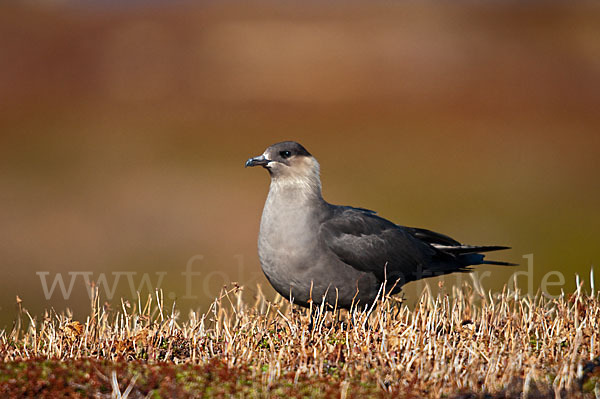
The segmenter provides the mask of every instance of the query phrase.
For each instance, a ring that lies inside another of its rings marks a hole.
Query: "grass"
[[[447,291],[443,285],[436,296],[427,286],[414,310],[384,295],[374,311],[343,311],[314,306],[314,326],[309,330],[309,311],[292,306],[282,297],[270,302],[260,293],[253,304],[242,300],[242,287],[226,287],[204,315],[192,311],[184,318],[174,306],[166,310],[160,292],[132,304],[122,300],[120,309],[112,309],[95,294],[87,320],[73,320],[68,311],[61,314],[51,311],[38,320],[30,315],[19,300],[20,315],[12,331],[0,331],[0,397],[98,397],[115,398],[224,397],[233,395],[241,397],[375,397],[448,398],[561,397],[600,398],[600,294],[584,293],[582,287],[572,294],[553,298],[542,296],[528,297],[509,289],[493,294],[465,284]]]

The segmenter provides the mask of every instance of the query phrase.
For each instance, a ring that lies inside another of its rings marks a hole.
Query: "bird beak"
[[[245,167],[263,166],[267,165],[270,161],[263,155],[252,158],[248,159],[245,164]]]

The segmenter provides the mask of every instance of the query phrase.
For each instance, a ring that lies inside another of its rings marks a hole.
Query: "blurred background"
[[[519,280],[536,291],[548,271],[564,273],[564,285],[552,287],[551,294],[575,289],[575,272],[588,282],[590,267],[599,262],[600,198],[600,5],[596,3],[489,2],[323,3],[266,2],[250,5],[234,2],[171,3],[57,2],[3,2],[0,11],[0,326],[11,326],[16,314],[16,294],[31,313],[71,308],[80,319],[88,315],[89,303],[85,280],[107,279],[101,297],[119,307],[121,297],[131,300],[137,287],[146,295],[160,283],[168,305],[176,299],[178,308],[205,310],[224,284],[234,281],[244,284],[250,299],[260,283],[266,294],[275,297],[260,269],[256,249],[259,222],[270,179],[263,169],[243,169],[244,161],[274,142],[292,139],[302,143],[320,160],[325,199],[333,203],[366,207],[397,223],[437,230],[470,244],[500,244],[514,247],[490,258],[520,263],[519,268],[482,267],[493,274],[482,281],[485,289],[500,290],[514,270],[527,271],[526,254],[534,254],[532,281]],[[406,296],[413,299],[418,290],[413,284],[406,287]]]

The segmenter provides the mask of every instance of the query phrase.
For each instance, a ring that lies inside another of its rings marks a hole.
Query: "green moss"
[[[596,385],[600,384],[600,377],[594,377],[596,376],[589,378],[582,386],[582,390],[585,392],[594,392],[596,388]]]

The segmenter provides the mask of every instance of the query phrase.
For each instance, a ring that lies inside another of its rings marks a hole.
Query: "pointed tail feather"
[[[504,246],[485,246],[463,245],[452,245],[454,246],[446,245],[439,245],[433,244],[434,247],[445,252],[450,253],[457,255],[470,254],[500,250],[510,249],[510,247]]]
[[[485,255],[483,253],[492,251],[509,249],[511,247],[501,246],[484,246],[462,245],[450,246],[434,245],[435,248],[456,257],[461,262],[463,266],[477,265],[484,264],[504,266],[517,266],[518,264],[508,262],[491,260],[484,260]]]
[[[482,264],[498,265],[503,266],[517,266],[520,264],[514,263],[500,261],[486,260],[485,260],[481,262],[483,263]]]

